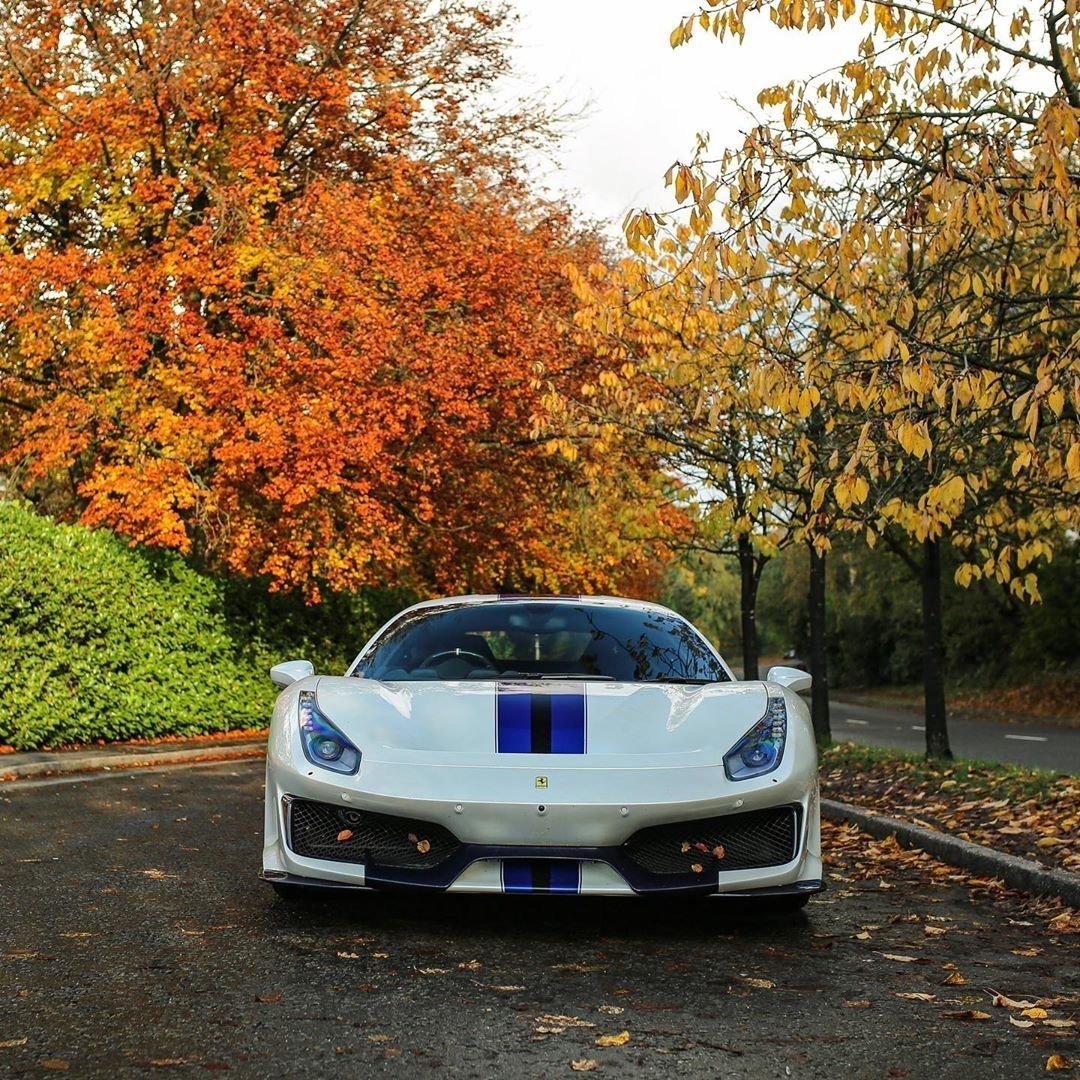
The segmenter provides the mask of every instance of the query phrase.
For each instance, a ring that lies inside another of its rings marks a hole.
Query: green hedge
[[[270,597],[259,583],[231,581],[198,573],[177,556],[131,548],[111,533],[57,524],[13,502],[0,502],[0,742],[22,749],[173,734],[197,734],[266,726],[276,692],[266,676],[270,665],[288,657],[309,657],[319,670],[341,670],[385,612],[398,598],[377,605],[368,598],[337,598],[317,609],[307,608],[295,597]]]

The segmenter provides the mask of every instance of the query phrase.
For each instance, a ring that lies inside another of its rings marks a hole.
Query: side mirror
[[[292,660],[273,666],[270,671],[270,678],[274,685],[283,689],[302,679],[314,674],[314,668],[311,662],[304,660]]]
[[[809,673],[790,667],[778,665],[770,668],[766,675],[766,680],[776,683],[797,693],[801,693],[810,689],[812,685],[812,677]]]

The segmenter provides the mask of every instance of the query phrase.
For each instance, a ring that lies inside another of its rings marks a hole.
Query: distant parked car
[[[410,889],[448,892],[753,897],[783,908],[798,908],[823,887],[814,735],[807,707],[797,694],[811,679],[792,667],[773,667],[765,681],[737,682],[728,666],[694,626],[667,608],[623,598],[461,596],[420,604],[403,611],[373,635],[343,676],[316,675],[308,661],[287,661],[270,672],[279,694],[269,736],[262,877],[286,896],[302,896],[309,888]]]

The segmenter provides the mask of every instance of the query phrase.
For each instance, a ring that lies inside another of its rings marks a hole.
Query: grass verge
[[[975,760],[929,761],[919,754],[843,743],[823,749],[819,758],[822,796],[956,835],[1021,857],[1080,873],[1080,778],[1072,775]]]

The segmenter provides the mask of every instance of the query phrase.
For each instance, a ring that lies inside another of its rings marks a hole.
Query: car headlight
[[[782,758],[786,737],[787,716],[784,698],[769,696],[766,714],[723,758],[726,776],[733,781],[744,780],[761,776],[777,768]]]
[[[304,690],[299,693],[299,721],[301,740],[306,757],[314,764],[343,774],[355,774],[360,766],[361,753],[318,709],[315,702],[316,694],[311,690]]]

